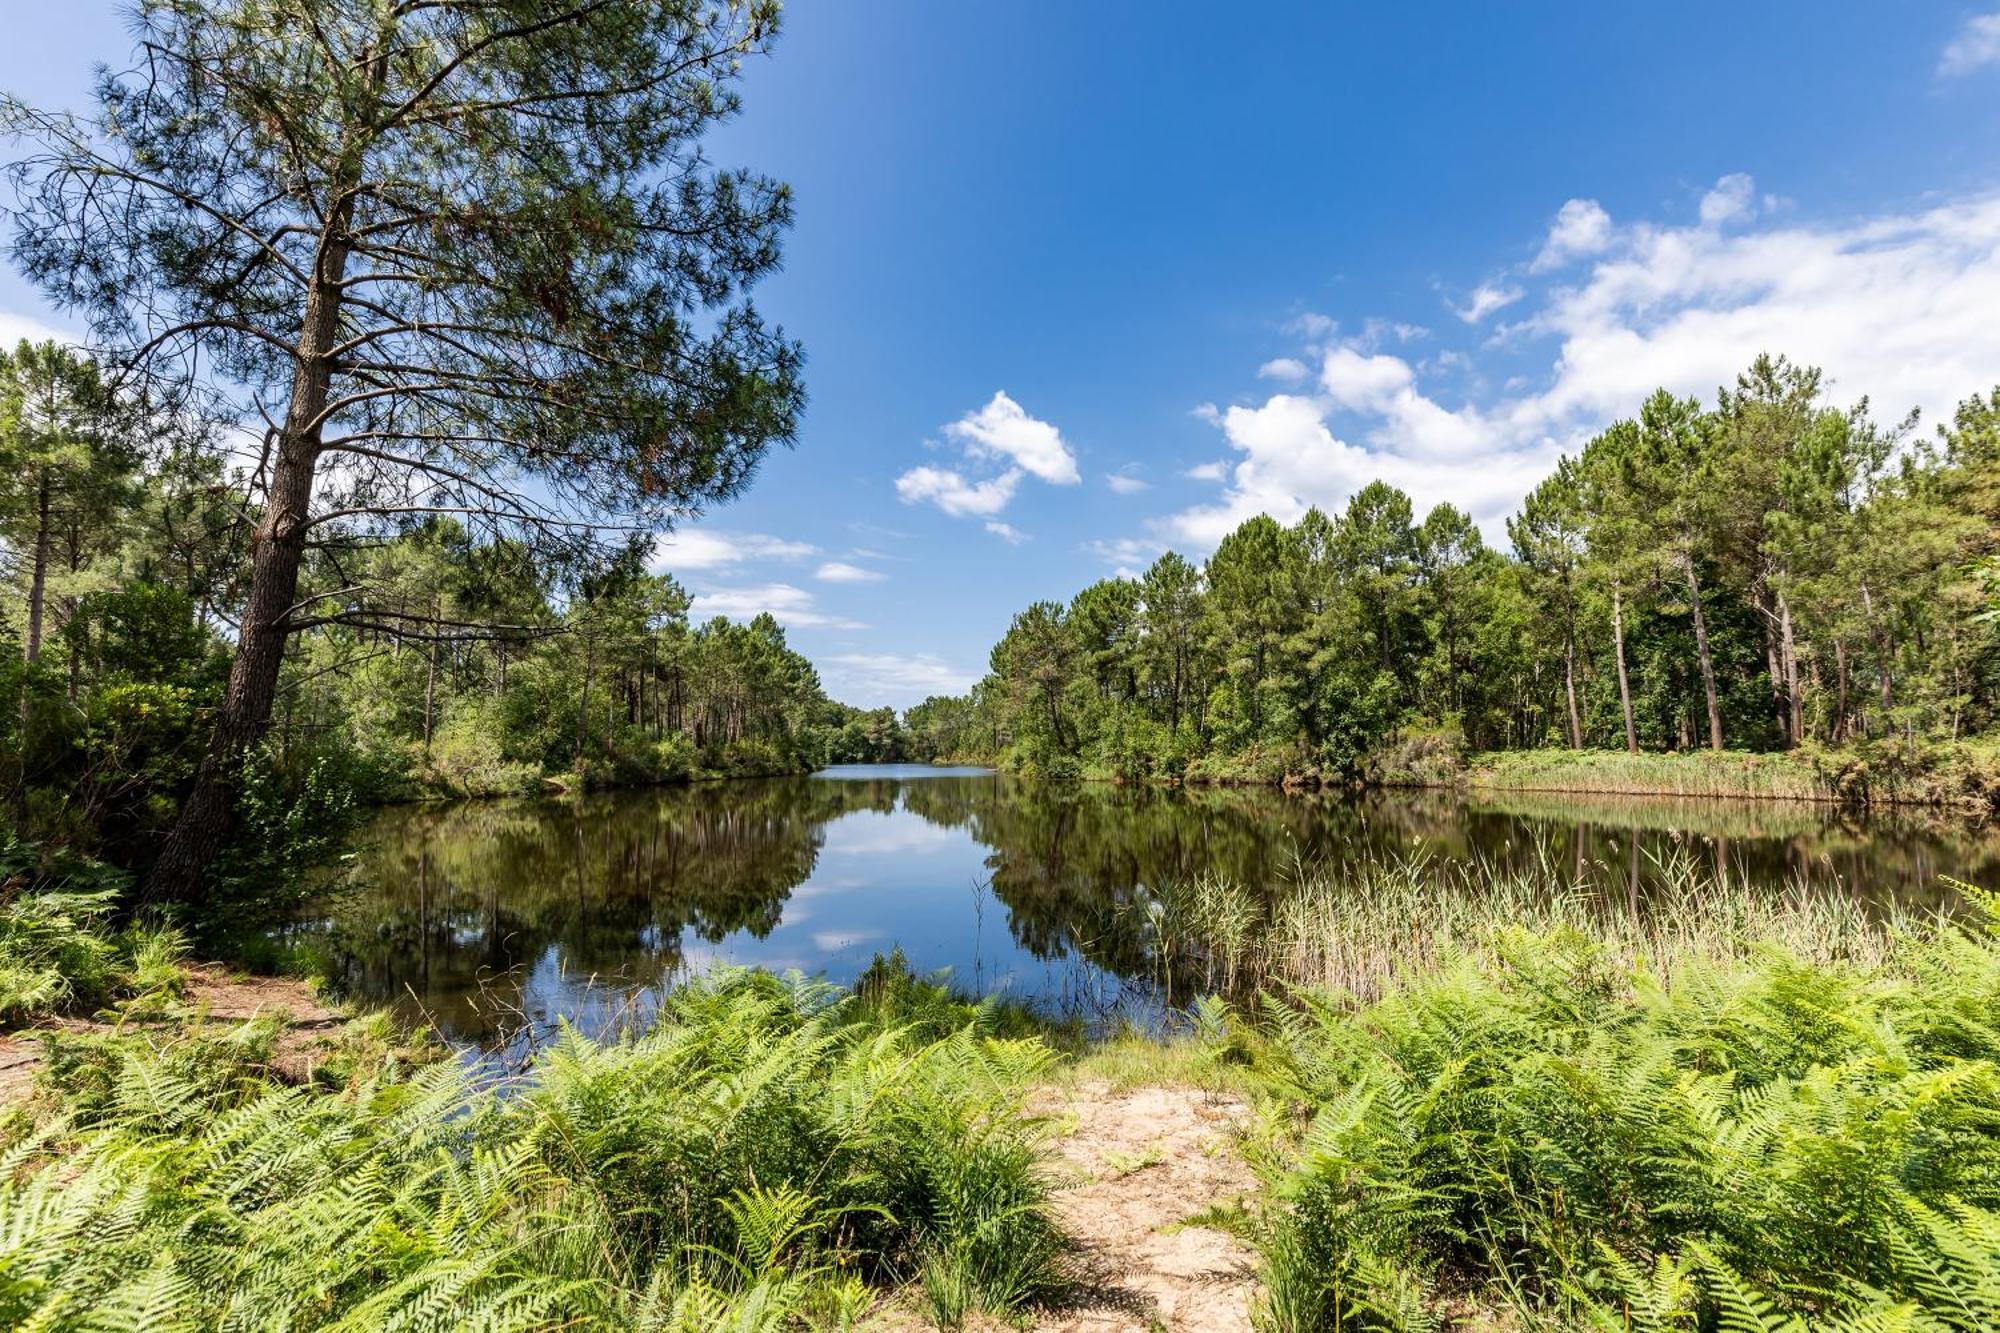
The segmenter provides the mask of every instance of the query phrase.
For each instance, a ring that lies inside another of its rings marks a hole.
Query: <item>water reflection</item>
[[[1940,873],[1993,881],[2000,853],[1993,833],[1917,819],[1860,820],[1806,805],[1382,793],[1357,800],[1246,789],[1180,791],[1027,785],[981,770],[842,768],[803,778],[596,795],[573,801],[497,802],[389,809],[368,829],[352,887],[308,927],[349,993],[428,1017],[455,1039],[497,1046],[545,1032],[561,1018],[598,1032],[644,1017],[661,985],[717,961],[794,968],[848,982],[877,954],[899,946],[920,969],[950,968],[961,982],[1095,1015],[1144,1001],[1147,969],[1138,902],[1150,887],[1209,872],[1254,885],[1277,884],[1304,866],[1424,848],[1436,856],[1546,862],[1641,905],[1662,856],[1691,856],[1774,894],[1801,873],[1872,902],[1937,900]]]

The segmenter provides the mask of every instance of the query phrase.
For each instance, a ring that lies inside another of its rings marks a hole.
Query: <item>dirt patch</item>
[[[120,1023],[97,1018],[57,1018],[34,1027],[0,1037],[0,1103],[16,1100],[30,1092],[45,1051],[37,1033],[56,1031],[80,1034],[143,1031],[166,1032],[184,1028],[191,1018],[230,1026],[278,1012],[287,1020],[274,1045],[272,1065],[281,1076],[297,1082],[309,1077],[322,1052],[325,1037],[346,1022],[345,1017],[320,1002],[307,982],[293,978],[242,976],[214,964],[197,964],[187,967],[187,993],[170,1014],[157,1020],[130,1020]]]
[[[1061,1135],[1055,1142],[1063,1185],[1054,1198],[1060,1222],[1081,1247],[1079,1295],[1071,1308],[1047,1312],[1033,1327],[1055,1333],[1166,1329],[1226,1333],[1250,1330],[1250,1304],[1255,1291],[1253,1252],[1239,1237],[1190,1220],[1235,1205],[1253,1196],[1256,1180],[1237,1150],[1236,1131],[1250,1113],[1242,1101],[1183,1087],[1147,1086],[1120,1091],[1088,1081],[1074,1088],[1052,1090],[1034,1109],[1052,1117]]]

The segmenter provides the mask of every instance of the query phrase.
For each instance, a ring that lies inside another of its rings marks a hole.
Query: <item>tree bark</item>
[[[1625,739],[1628,752],[1634,754],[1639,752],[1633,713],[1624,645],[1622,619],[1622,591],[1613,585],[1613,630],[1616,666]]]
[[[1698,578],[1692,554],[1684,560],[1700,668],[1704,689],[1711,750],[1720,751],[1723,747],[1723,735],[1719,708],[1718,689],[1713,665]]]
[[[37,492],[37,519],[29,597],[28,620],[24,657],[29,664],[37,662],[41,652],[46,591],[46,575],[50,556],[51,534],[50,528],[51,488],[48,470],[43,468]]]
[[[343,194],[329,219],[306,298],[290,403],[274,455],[263,517],[252,537],[252,572],[234,660],[208,749],[185,804],[140,895],[141,903],[199,902],[204,882],[232,834],[236,822],[235,787],[246,757],[267,732],[296,597],[331,378],[327,352],[336,342],[348,246],[345,238],[355,204],[351,191]]]
[[[1780,653],[1785,685],[1789,727],[1788,744],[1796,747],[1804,737],[1804,709],[1794,626],[1788,601],[1781,596],[1778,603],[1779,613]]]
[[[1573,619],[1567,633],[1565,645],[1565,681],[1569,745],[1573,749],[1582,749],[1581,725],[1576,686],[1576,661],[1574,624]]]

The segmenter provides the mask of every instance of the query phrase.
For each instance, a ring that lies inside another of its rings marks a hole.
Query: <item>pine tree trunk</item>
[[[50,527],[51,489],[48,471],[44,467],[38,487],[33,561],[29,595],[28,622],[24,658],[30,664],[38,661],[41,652],[46,591],[46,577],[50,554],[51,534]]]
[[[1794,625],[1788,601],[1779,597],[1780,650],[1788,711],[1788,744],[1796,747],[1804,737],[1803,693],[1801,685]]]
[[[1704,690],[1711,749],[1718,751],[1724,748],[1717,687],[1695,563],[1691,554],[1686,559],[1685,567],[1700,667]]]
[[[1574,626],[1572,621],[1565,643],[1565,682],[1569,744],[1571,749],[1582,749],[1581,725],[1576,686],[1576,662]]]
[[[1613,586],[1613,629],[1616,666],[1625,739],[1628,753],[1639,754],[1624,646],[1622,616],[1622,591]]]
[[[177,820],[140,895],[141,903],[200,902],[205,880],[232,833],[236,822],[235,787],[246,757],[268,731],[306,544],[313,484],[332,377],[325,352],[335,345],[339,325],[340,285],[349,256],[343,236],[352,219],[353,195],[347,192],[336,206],[306,299],[290,404],[275,452],[262,520],[253,535],[250,583],[235,656],[209,748]]]

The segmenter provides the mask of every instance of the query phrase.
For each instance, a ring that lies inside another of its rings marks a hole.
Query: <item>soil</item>
[[[293,978],[244,976],[211,963],[188,966],[187,991],[173,1015],[157,1021],[126,1021],[121,1030],[175,1031],[184,1029],[190,1017],[199,1017],[210,1023],[236,1025],[267,1014],[282,1012],[287,1020],[275,1043],[272,1064],[281,1076],[299,1082],[309,1077],[321,1054],[324,1038],[347,1020],[320,1002],[307,982]],[[122,1025],[99,1018],[62,1018],[0,1037],[0,1104],[27,1096],[45,1054],[37,1032],[110,1033]]]
[[[1240,1205],[1254,1195],[1256,1180],[1237,1149],[1237,1130],[1250,1114],[1243,1101],[1184,1087],[1147,1086],[1120,1091],[1098,1082],[1052,1091],[1036,1109],[1053,1117],[1059,1129],[1075,1125],[1053,1145],[1070,1180],[1054,1197],[1058,1220],[1080,1244],[1078,1296],[1071,1308],[1050,1312],[1033,1327],[1056,1333],[1168,1330],[1249,1333],[1255,1257],[1248,1244],[1228,1232],[1192,1220]]]
[[[1255,1285],[1255,1254],[1245,1242],[1227,1231],[1192,1221],[1249,1201],[1254,1195],[1256,1180],[1237,1149],[1237,1130],[1250,1114],[1242,1100],[1178,1086],[1146,1086],[1122,1090],[1098,1081],[1043,1092],[1030,1109],[1049,1118],[1056,1130],[1054,1210],[1061,1225],[1077,1242],[1074,1291],[1060,1306],[1036,1312],[1029,1327],[1043,1333],[1249,1333]],[[898,1333],[931,1327],[906,1311],[890,1318],[885,1327]],[[966,1327],[984,1330],[990,1325],[975,1318]]]

